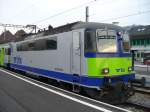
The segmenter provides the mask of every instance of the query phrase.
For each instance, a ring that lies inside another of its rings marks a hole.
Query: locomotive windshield
[[[85,51],[90,52],[98,52],[107,53],[111,52],[109,53],[117,52],[117,44],[118,46],[117,42],[119,42],[120,43],[121,51],[125,52],[129,52],[130,47],[129,46],[129,37],[127,33],[121,33],[120,37],[121,37],[120,41],[117,41],[117,37],[116,33],[118,33],[114,30],[101,29],[97,29],[96,32],[93,30],[87,30],[85,33]]]
[[[96,36],[97,44],[97,48],[98,52],[117,52],[116,36],[116,32],[112,30],[98,29],[96,33],[97,35]]]

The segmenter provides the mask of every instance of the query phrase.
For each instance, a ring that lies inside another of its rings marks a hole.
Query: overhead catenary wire
[[[43,19],[36,22],[32,23],[33,24],[39,23],[48,19],[50,19],[57,16],[61,15],[67,12],[69,12],[76,9],[86,5],[89,4],[94,3],[92,2],[100,1],[98,0],[92,0],[88,2],[87,2],[72,8],[66,10],[53,15]],[[2,24],[1,22],[0,26],[1,26],[4,25],[2,26],[12,27],[12,24]],[[15,27],[20,28],[18,27],[22,28],[26,28],[26,26],[20,25],[15,25],[17,26],[13,25],[13,27]],[[32,6],[33,4],[32,5],[25,8],[17,14],[15,16],[19,14],[25,10],[27,8]],[[36,27],[36,28],[40,29],[41,28]]]
[[[98,0],[91,0],[91,1],[84,3],[80,5],[74,7],[61,12],[55,14],[50,16],[37,21],[32,23],[32,24],[36,24],[40,23],[49,19],[51,19],[55,17],[59,16],[63,14],[71,11],[79,8],[89,4],[93,3],[97,1],[100,1]]]
[[[87,2],[74,7],[63,11],[55,14],[48,17],[46,17],[42,19],[32,23],[33,24],[38,24],[42,22],[53,18],[58,16],[63,15],[63,14],[71,11],[82,7],[85,6],[89,5],[97,1],[101,1],[99,0],[92,0]],[[99,20],[99,22],[111,21],[112,19],[112,21],[118,19],[127,18],[133,16],[139,15],[143,14],[148,13],[150,12],[150,10],[146,10],[148,11],[137,11],[137,12],[125,15],[112,18],[105,19],[103,20]],[[143,4],[145,5],[149,5],[149,2],[145,3]],[[95,14],[93,15],[88,15],[91,17],[95,16]],[[21,12],[24,11],[23,9]],[[109,4],[111,4],[110,1]],[[142,5],[141,3],[140,5]]]
[[[150,13],[150,10],[145,10],[147,11],[141,11],[127,15],[122,16],[114,18],[112,18],[99,21],[101,22],[109,21],[113,20],[127,18],[133,16],[139,15],[143,14]]]
[[[127,7],[120,9],[121,8],[116,9],[120,11],[125,10],[130,10],[134,8],[132,7]],[[140,8],[141,7],[149,6],[150,4],[150,2],[147,2],[143,4],[140,4]],[[89,16],[93,17],[97,15],[97,13],[93,13],[95,14],[92,14]],[[138,9],[138,11],[139,13],[141,9]],[[114,2],[114,1],[113,0],[113,2]],[[117,10],[117,12],[118,12],[118,11]]]
[[[29,1],[32,2],[30,5],[25,7],[18,12],[14,15],[11,17],[10,17],[9,21],[13,20],[13,19],[21,14],[23,14],[23,12],[32,7],[36,5],[37,3],[38,2],[33,2],[34,0]]]
[[[92,1],[82,4],[78,6],[74,7],[70,9],[68,9],[59,13],[53,15],[40,20],[33,23],[31,24],[38,24],[45,21],[53,18],[59,16],[63,14],[71,11],[86,5],[86,4],[90,4],[96,1],[99,1],[97,0],[92,0]],[[99,22],[103,22],[113,20],[125,18],[132,16],[140,15],[145,13],[149,13],[149,10],[145,11],[139,11],[135,13],[130,14],[123,16],[116,17],[108,19],[105,19]],[[94,15],[88,15],[92,17]],[[147,4],[143,4],[146,5],[148,5],[149,1]]]

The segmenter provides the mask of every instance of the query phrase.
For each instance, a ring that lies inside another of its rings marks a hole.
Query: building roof
[[[23,30],[18,30],[14,35],[8,30],[7,30],[1,34],[0,37],[0,44],[11,42],[16,41],[20,41],[25,39],[26,38],[25,34],[26,36],[26,32]]]
[[[9,31],[8,30],[4,32],[0,35],[0,44],[5,43],[12,41],[16,40],[15,39],[15,36]]]
[[[131,38],[142,38],[147,37],[145,38],[149,37],[150,39],[150,25],[145,25],[147,26],[139,25],[141,26],[136,26],[132,27],[129,31],[129,34]]]

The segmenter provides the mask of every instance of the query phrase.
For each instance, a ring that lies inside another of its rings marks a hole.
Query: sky
[[[150,0],[0,0],[0,24],[10,24],[21,25],[34,24],[41,28],[48,27],[46,26],[51,25],[54,27],[77,21],[85,21],[85,7],[89,5],[89,21],[92,22],[99,22],[106,23],[119,22],[120,27],[121,26],[126,26],[135,24],[138,25],[150,25]],[[7,28],[5,29],[10,30],[14,32],[19,29],[15,28]],[[0,33],[5,30],[3,27],[0,27]]]

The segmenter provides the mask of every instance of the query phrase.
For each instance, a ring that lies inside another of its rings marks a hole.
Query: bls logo
[[[22,64],[22,59],[19,57],[14,57],[14,63],[18,64]]]
[[[123,68],[119,68],[115,70],[118,72],[125,72],[125,69]]]

